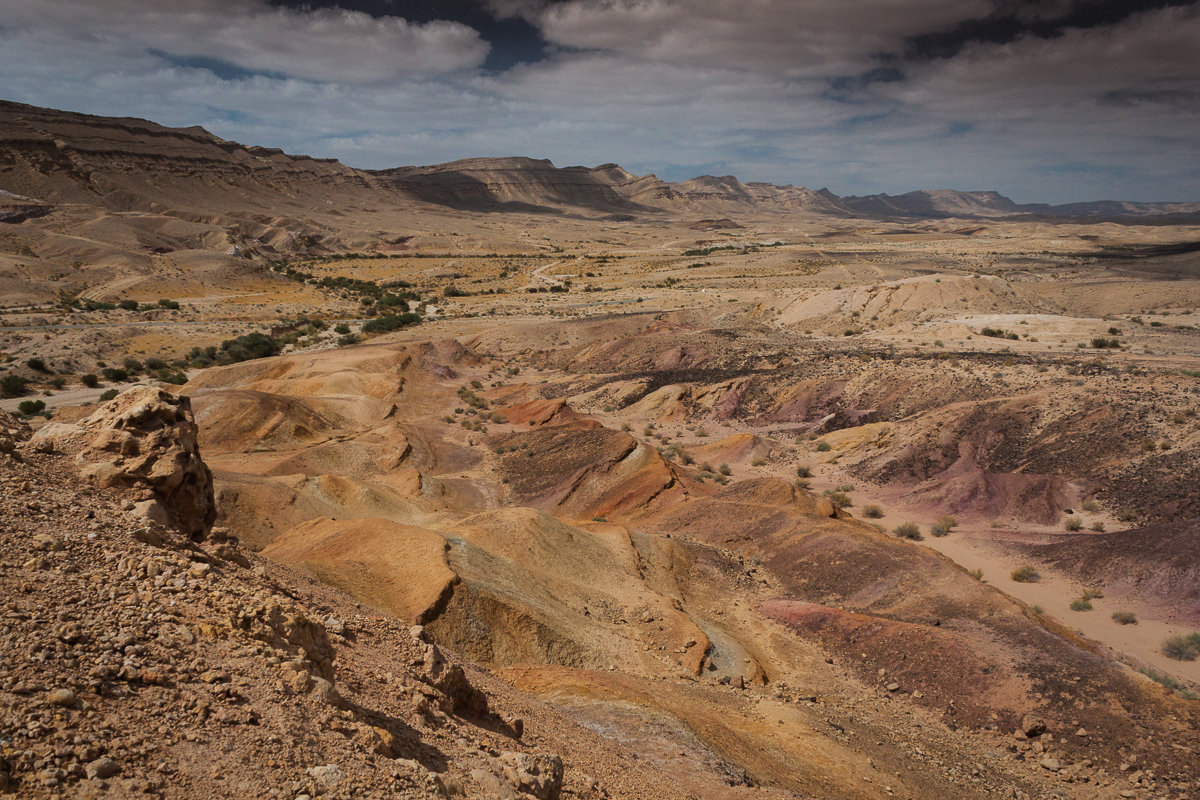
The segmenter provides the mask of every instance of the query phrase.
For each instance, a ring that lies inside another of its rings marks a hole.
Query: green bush
[[[827,452],[832,449],[829,443],[823,441],[819,441],[814,449],[818,452]]]
[[[232,340],[226,340],[221,344],[222,360],[234,363],[277,355],[281,352],[282,346],[279,340],[260,332],[255,332],[240,336]]]
[[[180,304],[176,301],[168,299],[160,299],[156,302],[158,306],[164,309],[173,310],[177,310],[180,308]]]
[[[92,388],[96,387],[99,382],[98,376],[92,373],[87,373],[80,377],[81,382],[85,387]]]
[[[340,323],[335,325],[333,330],[337,334],[342,335],[346,335],[350,333],[350,328],[348,324],[344,323]]]
[[[28,383],[27,379],[17,375],[5,375],[0,380],[0,396],[7,397],[15,397],[20,396],[26,393]]]
[[[152,358],[147,358],[144,365],[146,369],[156,371],[164,369],[168,366],[165,360],[157,357],[150,357]]]
[[[124,369],[131,375],[137,375],[144,369],[144,365],[136,359],[131,357],[126,357],[123,362]]]
[[[1011,574],[1011,579],[1016,582],[1027,583],[1032,583],[1040,581],[1040,573],[1032,566],[1026,565],[1014,570]]]
[[[913,522],[906,522],[897,526],[893,532],[899,537],[911,540],[922,540],[923,538],[919,526]]]
[[[41,400],[25,400],[18,404],[18,411],[24,415],[31,415],[39,413],[45,409],[45,403]]]
[[[108,401],[114,399],[118,395],[118,391],[114,388],[110,388],[102,393],[99,397],[99,401]]]
[[[107,367],[102,370],[102,374],[107,381],[114,382],[119,382],[128,380],[129,374],[127,370],[120,368]]]
[[[137,311],[139,307],[137,300],[127,299],[123,299],[117,304],[120,309],[131,311]]]
[[[412,312],[407,312],[399,314],[381,317],[371,320],[364,324],[363,333],[381,333],[393,331],[419,323],[422,319],[419,314]]]
[[[43,359],[36,357],[27,360],[26,365],[32,370],[40,372],[46,372],[46,365]]]

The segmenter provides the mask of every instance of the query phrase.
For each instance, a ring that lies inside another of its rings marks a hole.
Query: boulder
[[[198,541],[206,538],[217,515],[211,472],[201,458],[197,442],[197,428],[192,415],[189,399],[154,387],[140,386],[128,390],[98,409],[91,416],[75,424],[49,424],[36,433],[30,443],[34,448],[47,446],[74,456],[84,477],[101,487],[132,490],[141,501],[134,509],[147,520],[173,528]]]

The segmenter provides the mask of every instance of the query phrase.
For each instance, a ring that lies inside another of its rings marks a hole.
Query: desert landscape
[[[1192,798],[1200,787],[1200,203],[1017,204],[996,193],[937,191],[861,196],[707,176],[675,183],[610,165],[564,168],[536,158],[485,158],[373,171],[223,140],[206,131],[1,102],[0,107],[0,543],[0,793],[23,797],[910,798]]]

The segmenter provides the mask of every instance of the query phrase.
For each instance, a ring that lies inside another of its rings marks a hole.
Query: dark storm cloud
[[[1195,3],[1046,0],[687,0],[323,0],[301,3],[266,0],[195,0],[179,7],[149,0],[0,0],[0,69],[9,99],[99,113],[147,116],[168,124],[203,124],[221,136],[380,167],[481,155],[529,154],[565,163],[617,163],[679,179],[710,170],[752,179],[829,186],[839,192],[903,191],[919,187],[998,188],[1022,200],[1129,199],[1192,199],[1200,195],[1196,148],[1200,81],[1194,51],[1200,36],[1200,10]]]
[[[966,19],[946,30],[925,32],[908,38],[904,53],[905,57],[919,59],[950,58],[972,44],[1006,44],[1025,37],[1052,39],[1061,36],[1069,29],[1085,29],[1117,25],[1135,14],[1172,7],[1194,5],[1198,0],[1084,0],[1073,2],[1046,2],[1042,0],[1020,0],[1014,3],[998,3],[994,11],[983,17]]]

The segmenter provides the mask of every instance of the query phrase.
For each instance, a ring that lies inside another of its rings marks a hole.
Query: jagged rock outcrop
[[[152,522],[179,530],[197,541],[208,535],[217,515],[211,470],[202,461],[189,399],[157,388],[138,386],[123,393],[77,424],[48,424],[31,439],[30,446],[40,450],[60,450],[74,456],[83,476],[100,488],[121,488],[130,490],[142,516]]]

